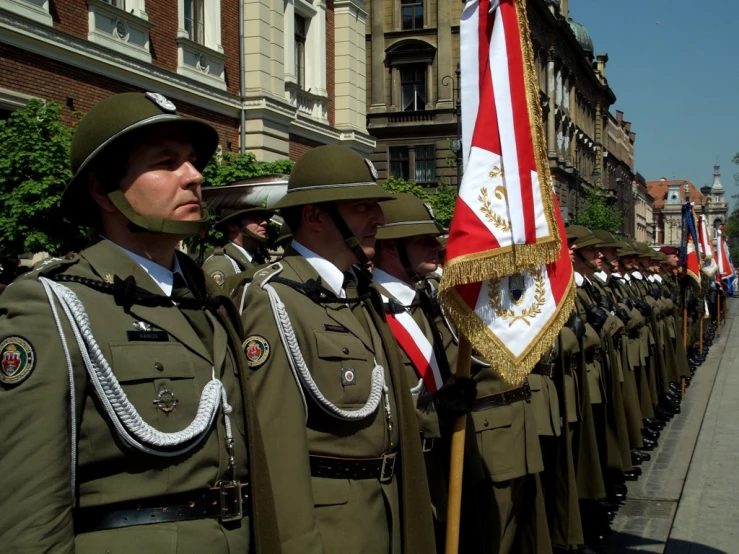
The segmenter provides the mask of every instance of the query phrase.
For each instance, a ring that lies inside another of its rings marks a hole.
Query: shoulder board
[[[21,278],[31,278],[35,279],[40,276],[54,273],[59,271],[63,271],[66,267],[76,264],[80,259],[79,255],[75,253],[70,253],[63,257],[53,257],[42,260],[34,265],[32,270],[21,276]]]
[[[267,282],[272,278],[282,272],[283,268],[280,262],[276,262],[268,265],[264,267],[255,273],[252,280],[253,283],[261,286],[263,284]]]

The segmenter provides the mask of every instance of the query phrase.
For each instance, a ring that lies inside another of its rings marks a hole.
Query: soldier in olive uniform
[[[373,280],[382,295],[388,322],[402,351],[407,378],[414,396],[436,525],[437,550],[443,551],[447,503],[447,472],[450,454],[447,439],[456,418],[469,412],[475,396],[476,383],[472,378],[455,379],[449,366],[441,335],[435,325],[435,315],[440,308],[425,285],[425,278],[435,277],[441,245],[437,239],[444,231],[436,222],[431,209],[413,194],[397,194],[394,201],[382,203],[386,222],[377,232],[377,252],[374,258]]]
[[[213,279],[217,284],[222,285],[225,279],[241,272],[256,268],[265,263],[264,249],[268,243],[267,229],[272,213],[261,206],[254,206],[249,208],[237,209],[223,209],[220,213],[220,218],[216,225],[216,229],[220,230],[228,241],[224,246],[215,248],[203,264],[203,271]]]
[[[280,552],[280,547],[265,455],[240,343],[240,321],[221,292],[188,257],[175,251],[178,242],[208,225],[200,200],[201,171],[216,149],[218,133],[206,123],[177,116],[174,104],[158,93],[126,93],[104,99],[81,120],[72,142],[71,159],[75,175],[62,195],[61,208],[68,220],[98,229],[100,241],[76,255],[48,260],[8,288],[0,301],[0,346],[3,364],[0,374],[0,404],[6,416],[0,435],[7,470],[0,478],[4,504],[0,543],[6,552],[99,553],[185,553]]]
[[[374,254],[377,229],[385,221],[378,201],[393,198],[376,184],[377,174],[371,163],[344,146],[323,146],[311,150],[297,161],[290,176],[287,193],[275,206],[293,231],[292,245],[281,260],[257,272],[246,290],[243,317],[246,338],[244,343],[272,472],[283,552],[306,554],[322,553],[426,553],[435,551],[433,521],[419,429],[400,351],[384,319],[382,299],[363,268]]]

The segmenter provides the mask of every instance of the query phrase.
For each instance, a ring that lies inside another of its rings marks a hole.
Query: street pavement
[[[659,440],[659,448],[652,453],[652,460],[641,465],[643,473],[638,482],[628,483],[629,492],[627,500],[615,517],[609,553],[645,552],[675,554],[739,554],[739,325],[733,326],[734,317],[739,311],[739,301],[730,298],[727,319],[713,345],[705,362],[698,368],[681,406],[682,413],[666,425]]]

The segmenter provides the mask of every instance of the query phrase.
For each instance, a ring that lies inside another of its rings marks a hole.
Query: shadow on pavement
[[[611,537],[608,546],[603,549],[604,554],[617,554],[643,551],[650,552],[664,552],[664,554],[731,554],[727,552],[710,546],[692,542],[674,539],[669,539],[663,551],[655,548],[656,545],[661,545],[662,541],[647,538],[622,532],[614,532]]]

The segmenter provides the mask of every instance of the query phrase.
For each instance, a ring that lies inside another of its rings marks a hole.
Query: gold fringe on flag
[[[567,289],[555,313],[547,325],[537,336],[530,349],[517,359],[513,359],[506,353],[507,349],[473,310],[466,303],[454,288],[439,291],[440,300],[445,311],[459,332],[469,340],[473,348],[490,363],[492,368],[506,382],[515,386],[523,384],[526,378],[557,338],[561,329],[568,320],[575,305],[574,279],[570,279]]]

